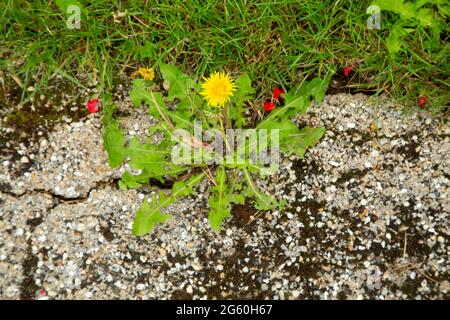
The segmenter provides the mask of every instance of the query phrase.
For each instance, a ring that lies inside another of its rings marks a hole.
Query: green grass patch
[[[389,54],[386,44],[390,31],[400,17],[398,13],[387,11],[381,11],[381,30],[368,30],[366,10],[373,1],[205,1],[160,1],[144,0],[105,1],[78,1],[82,6],[81,29],[69,30],[66,25],[66,16],[54,1],[3,0],[0,4],[0,37],[2,44],[0,51],[1,77],[7,82],[19,79],[23,84],[22,99],[30,98],[26,87],[32,83],[38,89],[44,86],[50,78],[60,75],[77,85],[85,85],[97,80],[105,91],[111,89],[121,73],[129,75],[140,65],[155,65],[161,62],[178,65],[189,74],[197,75],[221,69],[234,74],[248,73],[257,91],[257,97],[260,101],[269,96],[274,85],[289,88],[294,84],[319,76],[323,77],[330,72],[342,73],[342,68],[353,63],[355,67],[349,81],[342,84],[343,92],[363,90],[374,93],[385,92],[406,106],[416,106],[417,97],[427,95],[431,103],[428,107],[437,112],[449,104],[449,82],[448,6],[442,1],[432,1],[424,6],[440,24],[439,34],[433,28],[409,22],[407,35],[401,38],[401,50],[393,56]],[[422,1],[414,1],[414,6]]]

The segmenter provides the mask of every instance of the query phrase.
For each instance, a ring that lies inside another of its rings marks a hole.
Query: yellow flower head
[[[141,76],[143,79],[148,80],[150,81],[154,79],[155,73],[153,68],[141,67],[137,70],[137,74]]]
[[[231,79],[229,75],[221,72],[215,72],[208,78],[204,78],[205,82],[201,84],[202,90],[200,93],[206,100],[208,104],[213,107],[218,106],[224,107],[225,103],[231,99],[229,98],[233,95],[233,91],[235,91],[236,87],[234,83]]]

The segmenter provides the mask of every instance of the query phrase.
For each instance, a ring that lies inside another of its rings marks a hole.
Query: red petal
[[[274,102],[270,101],[272,102],[265,102],[264,105],[264,109],[269,112],[273,110],[275,107],[275,106]]]
[[[97,107],[99,100],[97,99],[92,99],[87,102],[87,108],[89,113],[94,113],[99,112],[99,108]]]
[[[275,89],[274,87],[273,94],[273,99],[277,100],[280,96],[280,94],[285,93],[284,90],[277,87]]]
[[[349,65],[351,66],[345,67],[343,68],[343,72],[345,76],[348,76],[351,71],[352,71],[353,67],[353,65]]]
[[[423,107],[427,102],[428,98],[425,96],[420,97],[417,101],[417,102],[420,107]]]

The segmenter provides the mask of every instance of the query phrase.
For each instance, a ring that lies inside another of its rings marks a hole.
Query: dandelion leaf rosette
[[[149,128],[149,134],[162,133],[163,137],[159,143],[152,143],[133,137],[127,140],[117,120],[113,118],[114,108],[108,108],[104,116],[103,145],[108,154],[108,162],[113,167],[118,167],[126,160],[131,169],[124,172],[118,186],[124,190],[143,187],[154,179],[164,182],[168,179],[175,181],[170,192],[161,191],[142,203],[136,214],[132,229],[133,235],[144,236],[153,230],[155,226],[168,220],[171,216],[166,208],[181,198],[194,194],[196,185],[203,181],[207,172],[210,198],[208,199],[209,211],[208,219],[212,229],[218,233],[225,220],[231,216],[233,204],[250,204],[260,211],[283,209],[287,201],[278,199],[259,188],[258,183],[253,180],[254,176],[275,173],[279,168],[278,163],[266,163],[260,159],[246,159],[229,163],[211,162],[212,156],[207,149],[213,143],[194,136],[194,121],[201,121],[204,130],[212,128],[225,136],[224,123],[240,129],[246,125],[245,111],[247,102],[254,96],[255,90],[251,85],[251,79],[246,73],[234,80],[226,74],[220,73],[234,91],[222,108],[217,108],[209,105],[209,100],[201,98],[200,91],[203,87],[177,68],[166,64],[160,64],[159,69],[164,79],[164,87],[168,92],[155,92],[155,86],[144,79],[135,79],[129,96],[134,107],[146,106],[151,117],[157,120],[157,124]],[[282,94],[284,105],[276,107],[254,129],[278,130],[278,145],[273,145],[272,135],[268,134],[269,139],[264,148],[279,148],[284,155],[289,156],[294,154],[303,157],[307,149],[317,143],[324,134],[325,128],[298,127],[293,120],[298,113],[305,114],[313,99],[319,104],[323,99],[331,74],[324,79],[318,78],[305,82],[286,93]],[[255,146],[258,142],[246,135],[243,143],[236,142],[238,148],[229,154],[236,160],[243,155],[250,158]],[[204,156],[205,162],[192,162],[195,153]],[[174,161],[173,157],[179,150],[178,161]]]

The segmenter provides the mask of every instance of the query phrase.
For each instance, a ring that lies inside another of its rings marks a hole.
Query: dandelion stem
[[[230,146],[228,142],[227,136],[225,131],[223,122],[221,118],[219,117],[220,130],[227,149],[229,151],[231,150]]]

